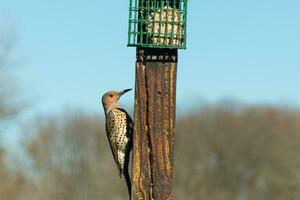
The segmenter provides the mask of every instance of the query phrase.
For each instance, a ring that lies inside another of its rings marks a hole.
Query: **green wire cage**
[[[128,45],[129,46],[139,47],[158,48],[169,48],[186,49],[186,29],[187,7],[187,0],[130,0],[129,11]]]

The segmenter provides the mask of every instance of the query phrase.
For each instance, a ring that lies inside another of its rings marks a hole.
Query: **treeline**
[[[174,187],[175,199],[238,200],[265,200],[300,199],[300,112],[272,107],[254,107],[238,108],[222,106],[214,106],[199,109],[199,111],[178,119],[175,143],[175,183]],[[1,200],[27,199],[32,200],[66,200],[123,199],[126,195],[126,188],[123,181],[119,179],[111,154],[104,130],[104,123],[102,118],[80,112],[68,112],[57,116],[47,117],[40,117],[29,125],[24,127],[24,139],[23,145],[29,164],[26,168],[18,167],[19,170],[12,171],[4,165],[5,150],[0,150],[0,194]]]

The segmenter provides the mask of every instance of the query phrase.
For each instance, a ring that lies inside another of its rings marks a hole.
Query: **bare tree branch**
[[[17,89],[14,80],[10,77],[8,72],[13,65],[14,61],[13,56],[13,49],[14,51],[16,41],[15,32],[13,28],[0,28],[0,122],[15,116],[19,113],[20,109],[20,105],[16,101],[16,93]]]

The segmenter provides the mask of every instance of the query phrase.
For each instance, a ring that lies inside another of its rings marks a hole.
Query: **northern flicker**
[[[105,93],[102,97],[102,102],[105,113],[106,119],[106,129],[107,135],[114,159],[117,165],[119,172],[121,178],[123,173],[127,186],[130,197],[131,195],[131,183],[128,168],[130,152],[132,147],[132,142],[133,124],[132,120],[129,115],[124,109],[119,106],[118,101],[122,95],[131,90],[132,89],[127,89],[119,92],[115,91],[110,91]]]

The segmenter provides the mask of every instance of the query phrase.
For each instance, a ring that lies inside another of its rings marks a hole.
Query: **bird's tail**
[[[129,172],[129,166],[130,154],[130,150],[129,150],[126,152],[127,156],[125,156],[125,158],[124,167],[122,171],[126,182],[129,196],[129,199],[131,199],[131,182]],[[130,147],[132,146],[129,146],[129,149],[131,149]]]
[[[130,176],[128,170],[124,169],[123,174],[127,185],[128,193],[131,200],[131,183]]]

